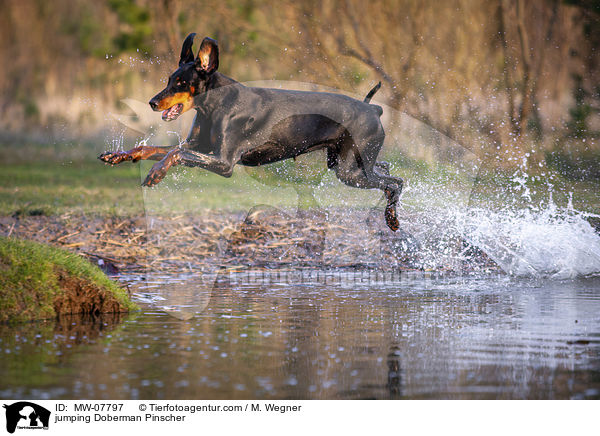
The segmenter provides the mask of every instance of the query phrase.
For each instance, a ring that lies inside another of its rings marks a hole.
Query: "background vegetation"
[[[481,156],[503,156],[506,150],[518,155],[535,151],[534,160],[547,162],[573,178],[598,178],[598,139],[600,127],[600,69],[598,53],[600,38],[600,3],[596,0],[557,0],[433,1],[401,0],[347,1],[169,0],[58,0],[50,2],[35,0],[4,1],[0,21],[0,107],[3,113],[0,126],[6,144],[24,136],[48,143],[108,137],[110,113],[128,109],[120,102],[126,97],[146,101],[160,89],[167,74],[174,69],[182,40],[191,31],[216,38],[221,46],[221,71],[241,81],[277,79],[312,82],[363,95],[379,79],[385,83],[377,99],[428,124]],[[496,159],[504,166],[512,166],[517,160]]]

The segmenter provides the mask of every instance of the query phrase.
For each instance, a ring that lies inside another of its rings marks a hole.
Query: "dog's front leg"
[[[98,158],[104,162],[114,165],[126,161],[136,162],[140,160],[160,160],[164,158],[168,152],[174,149],[174,146],[151,146],[141,145],[133,148],[133,149],[127,151],[103,152]]]
[[[221,156],[218,159],[217,157],[201,153],[191,150],[183,148],[181,151],[181,163],[190,167],[199,167],[225,177],[231,177],[234,165],[233,163],[234,159],[228,159]]]
[[[177,148],[172,150],[159,162],[154,165],[141,185],[150,187],[159,183],[165,176],[170,167],[181,164],[190,167],[199,167],[220,175],[226,177],[230,177],[233,172],[233,164],[227,161],[219,159],[213,156],[207,155],[183,148]]]
[[[182,163],[182,159],[181,155],[182,149],[180,148],[175,148],[167,153],[160,161],[153,165],[152,169],[150,171],[142,184],[142,186],[152,187],[159,183],[166,175],[169,169],[173,166],[178,165]]]

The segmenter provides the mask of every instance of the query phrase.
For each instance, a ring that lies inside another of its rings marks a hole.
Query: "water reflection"
[[[185,321],[164,313],[152,301],[152,277],[131,286],[144,300],[145,310],[116,325],[89,322],[90,332],[82,324],[3,326],[0,334],[2,354],[0,394],[5,397],[173,399],[328,398],[600,398],[600,279],[559,282],[525,282],[503,277],[470,278],[409,275],[376,285],[365,279],[365,271],[352,272],[355,279],[302,281],[291,284],[270,280],[264,287],[255,279],[245,284],[243,272],[223,272],[215,286],[179,279],[180,285],[189,294],[195,287],[204,299],[210,290],[208,304]],[[160,305],[175,304],[161,299]]]
[[[73,393],[70,387],[66,385],[64,379],[69,377],[69,368],[81,353],[85,353],[91,345],[96,344],[109,337],[127,315],[116,313],[115,314],[87,315],[66,315],[56,320],[46,320],[22,324],[16,326],[0,325],[0,373],[2,377],[0,384],[0,396],[7,398],[50,398],[61,397],[70,398]]]
[[[394,345],[395,346],[390,347],[390,351],[388,354],[387,362],[388,368],[388,380],[387,387],[389,391],[391,398],[400,398],[402,393],[401,388],[402,379],[401,372],[401,363],[400,359],[401,353],[399,347]]]

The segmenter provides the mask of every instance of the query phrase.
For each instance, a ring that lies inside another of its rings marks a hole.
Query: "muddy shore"
[[[310,211],[294,214],[267,207],[257,207],[246,214],[225,212],[209,213],[198,216],[183,215],[168,217],[147,216],[123,217],[95,217],[67,214],[56,216],[22,216],[0,217],[0,234],[42,242],[63,247],[87,257],[108,273],[167,272],[198,271],[207,267],[242,268],[275,268],[288,266],[314,268],[370,268],[400,270],[431,270],[422,259],[423,249],[408,231],[390,232],[377,214],[372,212],[358,218],[331,211]],[[461,255],[437,266],[436,270],[462,272],[478,269],[497,271],[497,266],[483,253],[457,239],[454,244]],[[406,224],[411,217],[404,217]]]

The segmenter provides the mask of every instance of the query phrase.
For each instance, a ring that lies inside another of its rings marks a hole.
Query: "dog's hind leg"
[[[387,202],[385,210],[385,216],[386,222],[389,228],[394,231],[398,230],[399,226],[397,215],[397,205],[403,186],[403,180],[400,178],[391,176],[389,172],[389,163],[381,161],[383,162],[376,162],[374,166],[374,172],[379,177]]]
[[[397,215],[397,205],[402,187],[402,179],[390,177],[395,180],[387,185],[383,190],[387,200],[387,204],[385,210],[385,215],[386,223],[390,229],[394,231],[398,230],[399,226]]]
[[[382,161],[376,161],[374,165],[375,169],[385,176],[390,176],[390,165],[388,162]]]
[[[384,193],[386,197],[387,203],[385,210],[385,217],[386,223],[392,231],[398,230],[399,226],[396,209],[403,184],[402,179],[389,175],[389,165],[384,162],[375,162],[369,166],[367,162],[362,160],[358,161],[355,157],[352,148],[355,150],[356,146],[346,141],[340,150],[335,168],[336,174],[339,180],[349,186],[365,189],[381,189]]]

